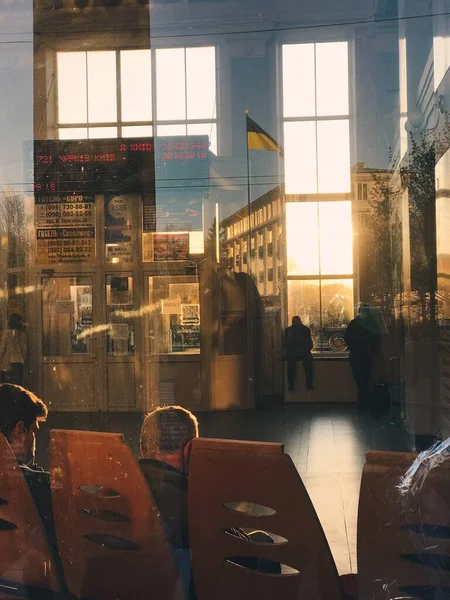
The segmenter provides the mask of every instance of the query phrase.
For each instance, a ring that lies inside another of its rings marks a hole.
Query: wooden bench
[[[0,599],[15,598],[52,597],[60,588],[55,565],[41,520],[25,479],[5,437],[0,434],[0,538],[1,542],[0,561]]]
[[[402,493],[399,486],[407,470],[416,458],[416,454],[372,451],[367,453],[362,479],[358,519],[358,565],[359,595],[360,599],[388,598],[439,598],[450,597],[449,570],[450,566],[450,469],[447,461],[428,473],[422,488],[414,493]]]
[[[135,459],[126,445],[122,434],[53,430],[50,436],[52,494],[57,536],[68,590],[78,598],[84,597],[94,600],[178,600],[180,596],[178,578],[169,546],[155,505],[145,480]]]
[[[194,580],[198,600],[266,600],[277,598],[285,600],[333,600],[342,598],[337,571],[323,531],[304,485],[290,457],[286,455],[282,444],[198,438],[193,440],[189,472],[188,509]],[[242,566],[242,557],[257,557],[283,566],[281,574],[263,572]],[[272,535],[273,543],[256,542],[230,535],[230,528],[241,528],[245,531],[262,530]]]

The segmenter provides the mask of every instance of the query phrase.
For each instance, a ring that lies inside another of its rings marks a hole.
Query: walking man
[[[284,347],[287,363],[288,390],[292,392],[295,388],[296,376],[296,363],[299,361],[303,362],[306,381],[306,390],[313,390],[313,358],[311,351],[313,347],[313,343],[310,329],[303,324],[299,316],[292,317],[292,326],[285,328],[284,339]]]

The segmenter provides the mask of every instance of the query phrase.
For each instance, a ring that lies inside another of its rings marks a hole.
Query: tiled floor
[[[365,452],[370,449],[408,451],[407,441],[403,429],[395,425],[387,419],[377,420],[366,414],[360,415],[354,405],[318,404],[291,405],[269,410],[240,411],[199,413],[200,431],[202,436],[254,440],[284,442],[285,449],[296,465],[308,491],[322,524],[340,573],[356,572],[356,536],[357,510],[360,481]],[[142,415],[135,413],[61,413],[50,415],[48,423],[42,428],[38,443],[38,460],[42,466],[48,467],[48,433],[50,428],[63,428],[86,429],[123,432],[133,451],[138,453],[138,437]]]

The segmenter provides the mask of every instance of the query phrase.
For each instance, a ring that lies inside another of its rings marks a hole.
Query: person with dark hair
[[[47,407],[43,401],[30,391],[18,385],[3,383],[0,387],[0,433],[6,437],[20,467],[35,503],[47,534],[50,545],[57,556],[57,545],[52,510],[50,486],[50,474],[35,465],[36,433],[39,428],[39,424],[47,419],[48,411]]]
[[[380,344],[380,335],[375,320],[370,313],[370,307],[361,304],[356,318],[350,321],[344,335],[345,342],[349,351],[349,360],[353,375],[357,388],[357,397],[359,408],[364,411],[369,408],[370,384],[370,378],[373,358]]]
[[[306,390],[313,390],[313,358],[311,351],[313,347],[313,343],[310,329],[303,324],[300,317],[297,315],[292,318],[292,325],[285,329],[283,345],[287,362],[288,391],[293,391],[295,387],[296,377],[296,363],[302,360],[305,373],[306,381]]]
[[[189,542],[187,522],[187,483],[189,447],[189,442],[198,436],[198,422],[195,416],[189,411],[179,406],[169,406],[158,408],[146,416],[141,429],[140,444],[140,467],[150,487],[156,503],[160,510],[165,529],[171,544],[175,549],[189,548]]]
[[[13,313],[9,319],[8,328],[4,330],[0,339],[0,359],[1,381],[15,383],[13,384],[23,385],[24,371],[24,365],[27,355],[27,340],[25,332],[25,324],[21,315]]]
[[[175,554],[176,563],[184,584],[185,596],[191,600],[195,599],[195,592],[192,585],[191,568],[190,564],[187,499],[190,449],[190,442],[199,435],[198,419],[187,409],[175,405],[157,408],[146,416],[141,429],[140,444],[140,467],[149,486],[156,504],[160,512],[166,534]],[[282,570],[278,564],[274,566],[268,560],[250,557],[242,557],[236,561],[244,567],[279,574]],[[273,543],[273,539],[265,532],[259,531],[248,533],[238,528],[230,528],[225,532],[248,541],[253,540],[260,543]]]

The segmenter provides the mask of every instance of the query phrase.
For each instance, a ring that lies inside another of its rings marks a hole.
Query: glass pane
[[[133,261],[133,244],[134,234],[132,223],[133,198],[130,196],[109,194],[105,196],[105,252],[106,262],[111,263],[129,263]]]
[[[176,124],[172,125],[157,125],[157,136],[162,137],[167,136],[182,135],[186,135],[186,124]]]
[[[76,354],[88,354],[88,341],[83,337],[83,333],[92,327],[92,281],[90,277],[51,277],[42,279],[42,299],[44,310],[42,316],[42,351],[44,356],[68,356]]]
[[[88,129],[89,139],[100,139],[113,138],[117,138],[118,134],[117,127],[91,127]]]
[[[189,254],[193,255],[194,254],[204,254],[204,236],[203,231],[194,231],[189,233]]]
[[[216,74],[215,51],[215,47],[201,47],[197,48],[187,48],[186,53],[187,119],[214,119],[216,116]]]
[[[217,125],[214,123],[203,123],[199,124],[191,124],[187,125],[187,135],[208,135],[210,144],[209,149],[212,153],[217,155]]]
[[[295,281],[291,280],[287,282],[288,292],[288,323],[291,324],[293,316],[300,316],[304,324],[310,327],[314,344],[314,349],[319,348],[320,338],[320,288],[318,280],[307,280]]]
[[[351,187],[350,180],[350,156],[349,133],[349,120],[326,121],[321,121],[317,122],[318,166],[318,193],[344,193],[349,192]]]
[[[63,140],[78,139],[87,139],[88,135],[88,131],[86,127],[81,128],[58,128],[58,135],[59,139]]]
[[[87,95],[86,72],[86,52],[62,52],[57,54],[57,79],[58,101],[58,121],[60,124],[69,123],[87,123]]]
[[[302,117],[315,116],[316,112],[315,103],[314,47],[314,44],[291,44],[283,46],[282,54],[283,66],[283,116],[287,118],[290,117]]]
[[[317,192],[317,173],[316,150],[316,127],[315,122],[309,121],[307,122],[288,122],[284,124],[284,151],[285,183],[286,193],[291,194],[304,194]]]
[[[120,55],[121,67],[121,79],[120,83],[121,93],[121,103],[122,121],[152,121],[152,98],[151,75],[151,53],[149,49],[142,50],[133,50],[121,51]]]
[[[315,275],[319,273],[319,252],[318,229],[318,216],[317,203],[313,202],[304,202],[300,203],[288,202],[286,205],[286,233],[287,255],[287,269],[288,275]]]
[[[353,249],[352,218],[351,201],[337,201],[335,202],[318,202],[319,208],[320,263],[321,267],[321,275],[348,274],[353,274]]]
[[[106,281],[106,296],[109,328],[107,332],[107,355],[111,357],[133,356],[135,351],[135,339],[134,324],[132,318],[130,318],[134,305],[134,294],[133,277],[121,274],[112,274],[107,276]]]
[[[320,43],[316,45],[316,79],[317,101],[317,115],[322,116],[345,115],[349,115],[349,93],[348,70],[348,46],[347,42],[334,42],[332,43]]]
[[[162,49],[156,50],[156,81],[157,103],[157,120],[178,120],[186,118],[186,93],[185,70],[185,50],[182,48],[173,48],[171,49]]]
[[[116,53],[111,51],[104,51],[100,52],[87,52],[88,81],[88,122],[93,123],[113,122],[117,121],[117,91],[116,72]]]
[[[153,127],[150,125],[142,125],[140,126],[123,126],[121,130],[122,132],[122,137],[151,137],[153,134]]]
[[[346,348],[344,338],[344,334],[349,321],[353,318],[354,312],[353,279],[345,280],[321,280],[321,287],[322,320],[321,339],[321,347],[323,351],[344,352]]]
[[[177,353],[190,354],[198,354],[200,350],[200,320],[199,287],[197,276],[160,276],[149,278],[150,297],[155,306],[155,313],[150,322],[151,353],[173,354]]]

